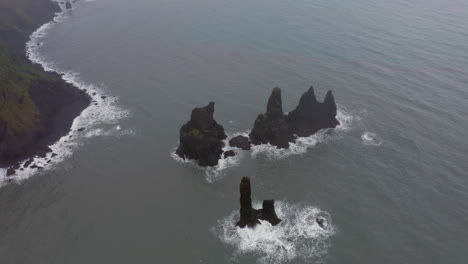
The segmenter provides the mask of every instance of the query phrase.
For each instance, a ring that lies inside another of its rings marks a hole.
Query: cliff
[[[0,167],[7,167],[18,161],[37,155],[42,155],[50,149],[46,146],[52,144],[69,131],[74,118],[80,114],[83,109],[87,107],[90,101],[88,96],[71,85],[64,82],[58,74],[47,73],[38,65],[33,64],[25,58],[25,45],[32,33],[43,24],[52,20],[56,12],[60,11],[58,4],[49,0],[0,0]]]

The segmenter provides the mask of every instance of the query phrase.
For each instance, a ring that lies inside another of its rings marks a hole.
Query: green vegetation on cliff
[[[60,11],[59,3],[49,0],[0,0],[0,167],[5,167],[13,165],[17,162],[38,155],[44,155],[44,151],[48,150],[48,146],[67,133],[70,128],[75,117],[79,115],[83,109],[89,105],[89,96],[63,81],[58,74],[44,72],[41,66],[33,64],[27,59],[25,53],[26,43],[32,33],[42,25],[52,20],[56,12]]]
[[[31,98],[29,92],[29,88],[32,81],[37,80],[50,80],[57,77],[46,74],[39,66],[32,64],[24,58],[25,43],[32,31],[44,23],[51,19],[55,11],[58,11],[56,4],[49,0],[0,0],[0,119],[7,124],[8,132],[18,134],[33,127],[40,113]]]
[[[4,43],[0,41],[0,119],[4,120],[8,125],[9,132],[12,132],[16,134],[32,127],[39,116],[39,112],[29,94],[29,87],[32,81],[40,79],[44,79],[48,80],[52,78],[42,71],[38,66],[30,64],[21,59],[10,50]]]

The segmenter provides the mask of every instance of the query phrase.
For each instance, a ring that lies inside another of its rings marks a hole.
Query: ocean
[[[58,14],[53,23],[45,25],[33,34],[27,48],[29,58],[48,70],[62,73],[64,78],[90,94],[94,102],[74,122],[71,133],[51,147],[58,156],[35,160],[38,165],[47,165],[43,171],[25,170],[0,188],[0,262],[5,264],[142,263],[465,263],[468,258],[468,205],[468,138],[468,2],[460,0],[395,0],[391,1],[359,0],[236,1],[232,0],[80,0],[69,10]],[[273,87],[282,87],[283,108],[286,112],[294,109],[300,97],[312,84],[320,101],[332,89],[337,103],[340,126],[297,141],[289,150],[279,150],[269,145],[257,146],[232,158],[223,159],[217,167],[205,169],[175,157],[180,127],[189,120],[191,109],[215,102],[215,117],[230,137],[249,132],[258,114],[265,112],[267,100]],[[284,220],[279,226],[273,227],[265,223],[252,230],[234,228],[239,206],[239,183],[243,176],[251,176],[254,202],[276,198],[278,216]],[[314,220],[318,215],[327,219],[327,226],[321,229]]]

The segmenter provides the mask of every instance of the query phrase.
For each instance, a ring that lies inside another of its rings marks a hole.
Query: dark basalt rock
[[[72,5],[70,1],[67,1],[65,5],[65,6],[67,10],[72,9]]]
[[[251,228],[260,223],[259,219],[260,220],[268,221],[270,223],[274,226],[280,223],[282,221],[277,216],[275,212],[274,204],[274,200],[263,200],[263,209],[255,209],[252,207],[251,192],[250,177],[245,177],[241,180],[240,189],[240,206],[241,204],[240,213],[240,220],[236,224],[237,227],[243,228],[247,226]]]
[[[222,141],[227,137],[224,132],[224,128],[215,121],[213,117],[214,111],[214,103],[210,102],[207,106],[200,108],[196,108],[192,111],[191,120],[181,127],[180,132],[180,144],[176,152],[179,157],[197,160],[200,166],[216,166],[223,153],[224,144]]]
[[[316,222],[321,228],[325,228],[326,222],[327,221],[323,218],[321,217],[317,217],[319,218],[316,218]]]
[[[7,176],[11,176],[15,174],[16,172],[16,170],[12,167],[11,167],[7,169]]]
[[[267,106],[267,112],[264,114],[260,114],[255,121],[254,126],[249,136],[253,144],[257,145],[260,144],[265,144],[269,143],[278,147],[279,148],[289,148],[289,142],[292,142],[294,139],[293,135],[289,131],[289,130],[285,115],[283,113],[282,107],[281,92],[281,88],[274,88],[269,98]]]
[[[229,141],[229,145],[232,147],[235,147],[240,148],[243,150],[250,150],[251,148],[249,140],[249,138],[242,136],[239,135],[239,136],[233,138]]]
[[[290,132],[300,137],[306,137],[314,134],[321,129],[330,128],[335,128],[339,123],[336,118],[337,110],[336,104],[332,92],[328,91],[323,103],[318,102],[315,95],[312,85],[309,90],[301,96],[299,104],[296,109],[290,112],[287,117],[287,121],[289,126]]]
[[[224,152],[224,158],[231,157],[235,156],[236,154],[233,150],[229,150],[229,151]]]
[[[280,88],[274,88],[267,105],[267,113],[258,115],[253,128],[249,136],[253,144],[265,144],[269,143],[280,148],[288,148],[290,142],[294,142],[296,137],[306,137],[314,134],[321,129],[334,128],[340,124],[336,118],[337,110],[336,104],[333,95],[331,91],[328,92],[323,103],[317,102],[313,88],[312,86],[307,92],[302,95],[298,106],[286,116],[283,113],[282,107],[281,92]]]

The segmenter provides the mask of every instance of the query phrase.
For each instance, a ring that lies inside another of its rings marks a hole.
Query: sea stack
[[[252,228],[256,226],[254,225],[260,224],[260,220],[268,221],[270,223],[274,226],[280,223],[282,221],[277,216],[275,210],[274,204],[274,200],[263,200],[263,209],[254,209],[252,206],[251,192],[250,177],[243,177],[240,184],[240,220],[235,225],[241,228],[248,227]]]
[[[289,127],[291,133],[300,137],[306,137],[314,134],[321,129],[334,128],[340,124],[336,118],[337,112],[337,107],[332,92],[328,91],[323,103],[318,102],[315,95],[313,86],[311,86],[308,91],[301,96],[298,106],[288,114],[287,119]]]
[[[258,116],[254,123],[254,127],[249,135],[251,142],[256,145],[261,144],[269,144],[277,146],[279,148],[288,148],[290,143],[295,141],[296,137],[305,137],[313,135],[321,129],[334,128],[340,124],[336,118],[337,109],[334,97],[331,91],[328,92],[323,103],[318,102],[312,86],[308,91],[302,95],[299,103],[297,107],[287,115],[284,115],[282,108],[281,89],[274,88],[269,98],[267,106],[267,112]]]
[[[67,10],[72,9],[72,5],[70,1],[67,1],[65,5],[65,6]]]
[[[290,132],[286,121],[286,117],[283,112],[281,94],[281,89],[276,87],[273,90],[269,98],[267,105],[267,110],[265,114],[260,114],[255,121],[254,126],[249,136],[253,144],[257,145],[269,143],[278,147],[279,148],[289,148],[289,142],[293,142],[294,138]]]
[[[195,108],[192,112],[190,121],[181,127],[180,132],[180,144],[176,152],[176,153],[180,158],[198,160],[198,164],[201,166],[214,166],[218,164],[218,161],[223,153],[224,143],[221,141],[227,138],[223,126],[219,125],[213,118],[214,110],[214,103],[210,102],[207,106],[199,108]]]

